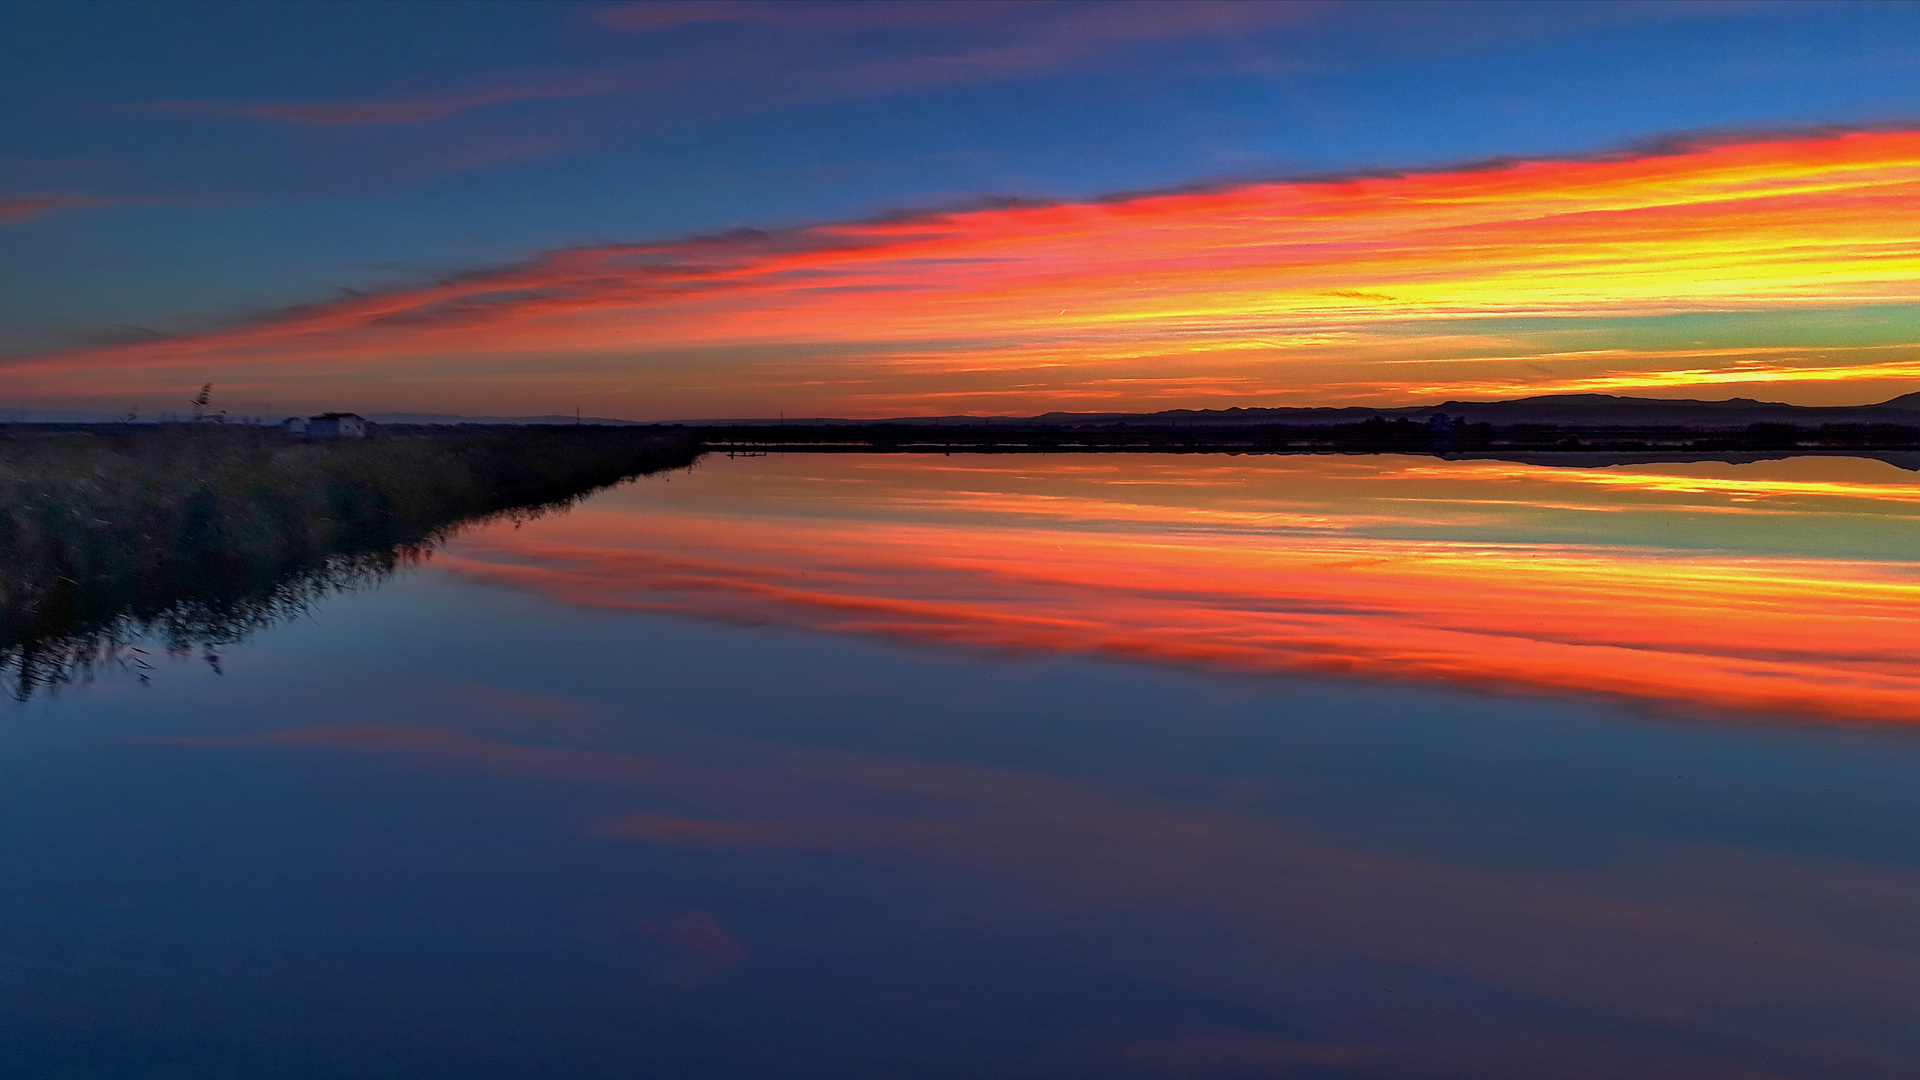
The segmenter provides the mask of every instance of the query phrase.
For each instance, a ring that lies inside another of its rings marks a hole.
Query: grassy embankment
[[[691,463],[700,451],[690,440],[610,428],[385,428],[363,440],[308,441],[269,429],[204,425],[54,429],[18,425],[0,428],[0,674],[22,698],[35,688],[87,676],[99,663],[146,664],[130,642],[150,633],[174,651],[216,645],[299,610],[328,592],[365,585],[422,556],[457,528],[504,515],[535,516],[626,478]]]

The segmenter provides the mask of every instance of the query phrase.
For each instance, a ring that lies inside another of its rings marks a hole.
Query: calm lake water
[[[607,492],[562,515],[469,531],[423,566],[206,657],[180,657],[10,706],[0,730],[0,1075],[25,1078],[1528,1078],[1912,1078],[1920,1068],[1920,473],[1844,458],[1570,468],[1401,456],[790,456],[704,462]]]

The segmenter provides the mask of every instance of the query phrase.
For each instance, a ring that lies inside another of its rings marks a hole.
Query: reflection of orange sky
[[[1848,557],[1838,536],[1779,551],[1742,543],[1746,529],[1757,543],[1798,519],[1912,537],[1920,481],[1877,462],[1833,461],[1575,471],[1399,458],[1293,458],[1231,463],[1044,458],[979,461],[819,458],[710,465],[678,485],[648,485],[525,530],[491,529],[458,543],[447,563],[466,574],[538,590],[568,604],[672,612],[996,649],[1089,653],[1249,672],[1299,672],[1635,699],[1671,708],[1770,712],[1836,719],[1920,720],[1920,562]]]
[[[588,398],[650,416],[805,409],[846,414],[1037,409],[1084,401],[1103,407],[1255,396],[1277,399],[1648,389],[1670,393],[1722,383],[1771,386],[1794,400],[1846,398],[1920,374],[1906,339],[1866,344],[1839,340],[1791,348],[1696,340],[1648,350],[1605,341],[1555,345],[1475,324],[1490,317],[1558,318],[1910,303],[1920,299],[1920,132],[1875,132],[1698,145],[1668,154],[1506,163],[1500,167],[1246,185],[1073,204],[1019,204],[664,243],[611,245],[552,252],[516,268],[313,305],[230,330],[16,361],[8,374],[23,395],[73,396],[112,371],[115,393],[213,379],[242,395],[299,396],[321,377],[398,404],[524,411],[530,394],[551,410]]]

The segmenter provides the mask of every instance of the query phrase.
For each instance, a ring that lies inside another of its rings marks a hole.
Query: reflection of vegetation
[[[304,609],[326,594],[371,585],[404,564],[420,559],[458,527],[501,516],[533,517],[622,479],[693,461],[698,449],[682,441],[622,428],[388,428],[372,438],[308,443],[267,428],[170,426],[72,429],[0,428],[0,673],[22,699],[38,688],[85,679],[106,665],[144,672],[147,660],[134,643],[148,639],[171,651],[208,650]]]

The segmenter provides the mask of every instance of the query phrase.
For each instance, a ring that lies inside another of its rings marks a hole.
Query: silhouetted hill
[[[816,452],[1171,452],[1284,453],[1315,452],[1476,454],[1603,453],[1611,455],[1920,452],[1920,393],[1860,407],[1806,407],[1738,398],[1722,401],[1637,398],[1595,394],[1548,396],[1491,402],[1447,401],[1427,406],[1187,409],[1145,413],[1050,413],[1035,417],[930,417],[877,420],[789,419],[783,422],[691,422],[673,427],[700,438],[707,447],[737,454],[800,449]]]
[[[1319,426],[1361,423],[1373,417],[1423,420],[1442,413],[1459,422],[1502,425],[1549,424],[1587,428],[1641,427],[1733,428],[1758,423],[1820,424],[1860,423],[1920,424],[1920,392],[1876,404],[1835,407],[1799,406],[1742,398],[1714,401],[1629,397],[1599,394],[1555,395],[1492,401],[1446,401],[1432,405],[1397,407],[1232,408],[1216,410],[1172,410],[1150,413],[1049,413],[1031,419],[1031,423],[1072,425],[1117,423],[1242,426],[1264,424]]]
[[[1889,407],[1920,411],[1920,392],[1915,392],[1891,399],[1873,407],[1884,408]]]
[[[566,425],[605,426],[641,426],[645,423],[614,418],[560,414],[548,414],[528,416],[472,416],[457,414],[419,413],[367,413],[366,418],[374,423],[396,425],[425,425],[429,426],[473,424],[495,426],[543,426]]]
[[[1390,407],[1352,406],[1306,407],[1231,407],[1223,409],[1178,409],[1153,412],[1051,412],[1035,416],[931,416],[864,419],[809,417],[686,420],[684,426],[699,428],[795,427],[902,425],[921,427],[1076,427],[1121,424],[1180,427],[1203,426],[1243,427],[1264,425],[1327,426],[1358,424],[1376,417],[1391,421],[1403,418],[1421,422],[1443,413],[1458,423],[1500,425],[1548,424],[1584,428],[1631,427],[1742,428],[1755,423],[1920,425],[1920,391],[1875,404],[1833,407],[1798,406],[1739,397],[1720,401],[1632,397],[1598,394],[1552,395],[1489,401],[1449,400],[1433,404]]]

